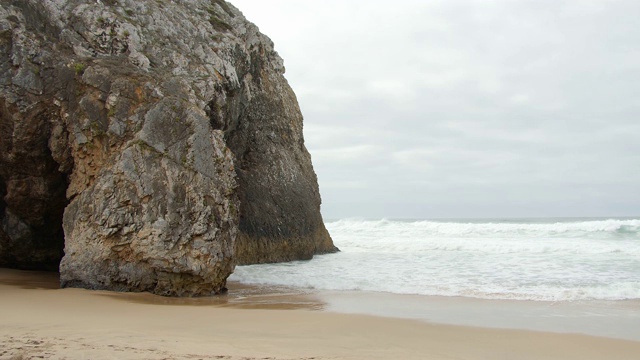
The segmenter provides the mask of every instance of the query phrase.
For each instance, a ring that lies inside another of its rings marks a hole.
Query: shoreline
[[[640,341],[640,300],[600,301],[562,301],[556,302],[540,301],[480,299],[474,298],[395,294],[367,292],[321,292],[320,299],[325,299],[328,305],[324,310],[347,314],[353,313],[394,318],[419,320],[434,324],[465,326],[484,328],[519,330],[583,335],[636,341]]]
[[[228,296],[206,298],[166,298],[144,293],[117,293],[76,289],[59,289],[52,282],[56,277],[52,274],[0,269],[0,350],[0,359],[31,358],[69,359],[80,358],[105,359],[115,357],[128,359],[205,358],[218,357],[224,359],[384,359],[393,358],[416,359],[488,359],[507,358],[530,359],[634,359],[640,351],[640,341],[633,341],[576,334],[440,324],[424,320],[345,313],[356,305],[359,312],[366,312],[381,306],[393,309],[386,294],[360,294],[321,292],[284,292],[279,289],[268,292],[252,286],[234,287]],[[457,300],[432,299],[426,306],[436,312],[451,312],[453,306],[458,309],[471,308],[480,303],[474,301],[455,304]],[[395,306],[412,312],[423,299],[408,300],[409,296]],[[478,311],[497,318],[506,316],[487,311],[482,305]],[[468,317],[463,311],[459,316]]]

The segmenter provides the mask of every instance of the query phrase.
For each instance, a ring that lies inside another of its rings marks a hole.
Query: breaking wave
[[[441,221],[424,220],[414,221],[345,219],[326,223],[336,245],[343,251],[337,254],[317,256],[312,261],[238,267],[231,279],[248,283],[278,285],[333,290],[356,290],[444,296],[461,296],[492,299],[542,300],[548,301],[640,299],[640,219],[567,220],[563,219],[537,220]]]

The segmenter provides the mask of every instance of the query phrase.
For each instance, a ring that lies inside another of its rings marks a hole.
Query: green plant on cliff
[[[219,31],[230,31],[234,28],[219,18],[215,15],[211,15],[209,19],[210,24],[214,27],[213,28]]]
[[[159,155],[163,155],[162,153],[145,141],[140,139],[137,139],[132,141],[132,145],[138,146],[141,150],[145,150]]]
[[[76,74],[78,75],[82,75],[84,72],[86,68],[86,64],[82,63],[75,63],[73,66],[74,69]]]
[[[233,30],[233,27],[220,18],[220,16],[217,11],[214,7],[210,7],[206,9],[209,14],[209,22],[215,30],[225,32]],[[219,2],[213,1],[212,5],[218,4],[222,7]],[[228,7],[225,10],[226,4],[224,4],[223,10],[227,11]]]
[[[221,7],[226,13],[232,17],[235,17],[235,14],[231,10],[227,4],[226,1],[222,0],[211,0],[211,5],[213,6],[217,5]]]
[[[216,43],[222,41],[223,37],[217,34],[212,34],[210,38],[211,38],[212,42]]]
[[[90,126],[91,132],[93,136],[97,137],[101,137],[106,135],[106,134],[105,130],[100,122],[96,121],[91,121]]]

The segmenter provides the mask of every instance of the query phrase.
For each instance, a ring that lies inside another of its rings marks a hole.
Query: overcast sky
[[[524,1],[328,0],[230,0],[275,43],[275,48],[284,59],[287,71],[285,75],[297,95],[304,118],[305,140],[318,175],[325,219],[349,217],[400,218],[603,216],[640,216],[640,6],[640,1],[596,1],[582,0]]]

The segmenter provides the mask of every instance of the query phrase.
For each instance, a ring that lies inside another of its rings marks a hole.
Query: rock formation
[[[149,292],[166,295],[203,295],[221,292],[236,263],[275,262],[309,258],[316,254],[336,251],[320,217],[317,181],[302,136],[302,117],[294,94],[285,79],[282,60],[274,50],[271,42],[233,6],[220,0],[0,0],[0,266],[30,269],[56,269],[59,264],[62,286]]]

